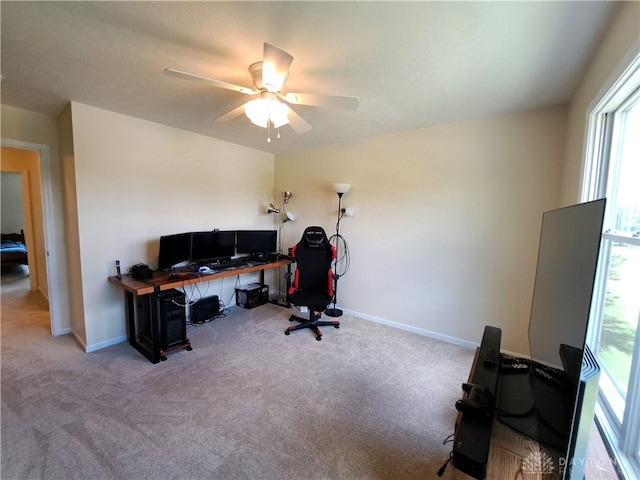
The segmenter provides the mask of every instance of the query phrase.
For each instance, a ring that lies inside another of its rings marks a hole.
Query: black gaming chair
[[[291,331],[307,328],[315,330],[317,341],[322,340],[322,333],[319,326],[333,326],[338,329],[341,323],[335,320],[329,321],[320,320],[321,314],[330,302],[333,296],[333,277],[331,265],[336,255],[335,249],[330,243],[323,228],[316,226],[306,228],[300,241],[292,248],[291,253],[296,262],[296,268],[292,285],[289,290],[289,302],[297,306],[305,306],[309,308],[309,319],[291,315],[290,322],[295,320],[303,323],[291,326],[285,330],[285,334],[289,335]]]

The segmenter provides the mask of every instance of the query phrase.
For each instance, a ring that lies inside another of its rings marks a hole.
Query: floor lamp
[[[333,183],[333,189],[338,195],[339,200],[338,211],[338,216],[336,226],[335,242],[336,256],[334,263],[334,270],[333,274],[334,284],[333,307],[325,310],[325,315],[332,317],[339,317],[343,315],[343,310],[336,308],[337,298],[337,294],[338,280],[340,276],[337,271],[338,260],[339,260],[338,254],[339,242],[341,238],[339,231],[340,222],[345,212],[341,205],[342,196],[351,189],[351,185],[344,183]],[[345,249],[345,255],[346,253],[346,247]]]

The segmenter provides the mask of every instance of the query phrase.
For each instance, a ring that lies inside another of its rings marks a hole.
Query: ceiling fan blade
[[[198,75],[185,72],[178,70],[168,68],[163,71],[166,75],[178,78],[208,83],[218,87],[238,92],[245,94],[252,95],[259,92],[248,88],[244,87],[222,81],[209,78]]]
[[[278,47],[264,42],[263,65],[262,78],[264,87],[269,91],[274,92],[280,91],[288,75],[289,69],[294,57],[291,54]]]
[[[300,117],[297,113],[287,106],[289,123],[293,130],[297,133],[305,133],[311,130],[312,128],[307,122]]]
[[[216,122],[223,122],[231,120],[237,117],[245,112],[245,105],[247,104],[242,104],[242,105],[226,113],[219,117],[214,120]]]
[[[354,111],[358,109],[360,101],[359,97],[347,96],[320,95],[318,94],[292,93],[287,93],[283,98],[288,102],[294,104],[313,106],[336,108]]]

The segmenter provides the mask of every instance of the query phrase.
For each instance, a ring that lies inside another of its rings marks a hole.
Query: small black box
[[[248,309],[249,309],[268,303],[269,289],[267,285],[263,285],[259,283],[251,283],[253,284],[244,285],[236,288],[236,305]]]
[[[192,323],[203,323],[211,320],[220,314],[220,304],[218,295],[213,295],[213,296],[202,298],[191,307],[191,312],[190,319]]]

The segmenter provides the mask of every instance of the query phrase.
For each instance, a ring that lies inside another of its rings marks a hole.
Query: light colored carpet
[[[225,317],[187,330],[194,350],[172,353],[166,362],[153,365],[125,342],[87,355],[70,336],[50,337],[46,304],[34,292],[26,292],[3,275],[2,296],[2,479],[275,479],[431,479],[448,457],[452,445],[442,443],[453,431],[455,404],[472,363],[474,351],[346,315],[341,318],[341,329],[325,328],[323,340],[318,342],[308,329],[284,335],[291,310],[269,304],[250,310],[233,307]],[[450,466],[443,478],[452,478]]]

